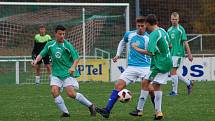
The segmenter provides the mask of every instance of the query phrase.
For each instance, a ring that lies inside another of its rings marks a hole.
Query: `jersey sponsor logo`
[[[55,55],[56,58],[61,58],[61,54],[62,55],[60,52],[56,52]]]
[[[174,33],[172,33],[171,36],[172,39],[176,38],[175,37]]]
[[[61,58],[62,53],[62,49],[58,47],[56,48],[57,50],[55,54],[56,59],[57,58]]]

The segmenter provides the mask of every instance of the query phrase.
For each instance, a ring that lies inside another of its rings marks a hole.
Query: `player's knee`
[[[66,88],[66,92],[69,97],[74,98],[76,97],[76,91],[72,88]]]
[[[75,98],[76,96],[76,92],[74,91],[67,91],[67,95],[72,98]]]
[[[149,81],[144,81],[146,80],[142,81],[142,89],[147,90],[149,90]]]
[[[115,84],[115,89],[119,91],[123,89],[126,85],[125,81],[119,80],[120,81]]]
[[[51,91],[52,95],[54,98],[59,96],[59,89],[56,88],[52,88]]]
[[[160,85],[161,86],[162,85],[158,84],[153,84],[154,91],[160,91],[161,89]]]
[[[149,93],[153,93],[154,91],[154,89],[152,85],[150,83],[148,86]]]

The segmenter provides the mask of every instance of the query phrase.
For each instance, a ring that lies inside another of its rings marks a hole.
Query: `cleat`
[[[107,112],[105,108],[101,108],[103,109],[96,107],[96,112],[97,112],[103,116],[105,118],[109,118],[110,113],[108,111]]]
[[[154,119],[155,120],[161,120],[163,117],[163,113],[161,112],[156,112]]]
[[[191,94],[194,83],[194,81],[190,80],[190,85],[187,86],[188,95],[190,95]]]
[[[176,95],[178,94],[173,91],[171,91],[168,96],[178,96]]]
[[[68,113],[62,113],[61,117],[70,117],[70,114]]]
[[[129,113],[130,115],[135,116],[143,116],[143,111],[141,111],[137,109],[136,110]]]
[[[93,103],[89,108],[90,114],[92,116],[96,116],[96,107]]]

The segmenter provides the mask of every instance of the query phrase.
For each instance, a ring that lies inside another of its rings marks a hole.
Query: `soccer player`
[[[76,79],[74,79],[80,76],[78,71],[76,68],[78,64],[79,60],[79,57],[77,52],[73,46],[65,39],[64,38],[66,29],[62,25],[58,25],[55,30],[55,34],[56,40],[49,41],[45,46],[44,48],[32,63],[33,67],[34,66],[44,57],[49,53],[52,59],[52,73],[50,85],[51,85],[51,92],[54,98],[56,105],[58,106],[62,113],[61,117],[69,117],[70,115],[68,110],[65,104],[63,99],[60,94],[60,87],[64,87],[66,91],[68,96],[74,99],[75,99],[82,104],[89,108],[89,109],[91,116],[96,116],[95,105],[86,98],[81,94],[81,93],[74,91],[79,89],[79,85]]]
[[[149,14],[146,18],[146,28],[152,33],[150,33],[148,46],[146,50],[142,49],[139,49],[136,44],[132,44],[133,48],[142,53],[150,55],[152,59],[151,66],[150,68],[151,72],[143,81],[143,90],[141,94],[145,100],[147,97],[149,93],[149,85],[152,84],[154,90],[155,100],[154,98],[155,106],[155,115],[154,119],[159,120],[163,118],[163,114],[161,109],[162,99],[162,94],[161,85],[165,84],[167,83],[168,75],[172,67],[172,61],[169,48],[170,46],[169,38],[167,32],[163,29],[158,26],[158,21],[155,15],[153,14]],[[143,101],[143,107],[144,105],[146,100]]]
[[[167,31],[170,38],[171,43],[172,45],[171,52],[173,64],[173,67],[171,71],[171,76],[173,84],[172,85],[173,87],[172,91],[168,94],[171,96],[176,96],[178,92],[178,79],[179,79],[187,85],[188,92],[188,96],[191,93],[192,89],[193,82],[191,80],[187,80],[179,73],[177,73],[177,69],[181,66],[182,66],[183,61],[185,56],[185,49],[186,47],[186,49],[188,56],[189,61],[191,61],[192,63],[193,58],[191,53],[187,39],[186,33],[184,29],[179,23],[179,15],[177,12],[173,12],[171,15],[171,21],[172,25]],[[184,49],[184,45],[185,47]]]
[[[51,40],[51,36],[47,34],[46,33],[46,29],[44,25],[40,25],[39,28],[39,34],[36,34],[34,38],[34,45],[32,53],[32,59],[35,60],[37,56],[42,50],[46,44],[47,42]],[[40,82],[40,78],[41,72],[40,68],[42,61],[41,61],[36,64],[38,65],[35,65],[36,76],[35,77],[35,83],[38,85]],[[48,53],[46,56],[42,58],[44,64],[47,69],[48,74],[50,75],[51,73],[51,68],[49,58],[50,60]]]
[[[149,41],[148,35],[145,31],[145,26],[144,21],[145,23],[145,18],[143,17],[137,17],[136,22],[136,24],[137,30],[133,31],[130,31],[126,32],[123,38],[120,42],[118,46],[117,53],[115,57],[113,58],[113,62],[115,62],[119,59],[120,55],[122,52],[127,42],[128,44],[128,50],[129,48],[128,57],[128,66],[124,72],[123,72],[119,78],[118,82],[115,84],[115,88],[112,92],[109,99],[107,104],[105,108],[101,108],[103,109],[97,107],[96,110],[99,113],[104,117],[107,118],[109,118],[110,113],[114,105],[117,101],[118,97],[118,92],[120,91],[128,85],[128,84],[133,83],[139,78],[143,79],[150,71],[150,66],[151,60],[149,56],[142,54],[133,49],[131,45],[134,43],[136,43],[138,47],[142,49],[146,49]],[[140,110],[142,109],[142,106],[140,106]],[[142,115],[140,111],[139,116],[140,115]]]

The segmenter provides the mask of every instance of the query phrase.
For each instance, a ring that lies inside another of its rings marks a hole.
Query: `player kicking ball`
[[[136,43],[137,46],[142,49],[146,49],[148,45],[148,41],[149,41],[148,35],[145,31],[145,18],[143,17],[138,17],[136,20],[136,24],[137,30],[133,31],[130,31],[126,32],[123,38],[120,42],[118,46],[117,53],[115,57],[113,58],[113,62],[117,62],[123,50],[126,45],[127,42],[129,46],[128,49],[129,49],[128,56],[128,66],[124,72],[123,72],[119,78],[118,82],[115,84],[115,88],[112,92],[110,96],[107,104],[105,108],[96,108],[96,111],[102,115],[103,117],[108,118],[115,103],[117,102],[118,98],[118,93],[129,84],[132,83],[133,83],[139,78],[143,79],[149,74],[150,70],[151,59],[149,56],[142,54],[135,50],[132,46],[133,43]],[[144,115],[142,113],[142,103],[144,99],[141,96],[140,100],[141,100],[139,108],[139,112],[133,112],[140,116]]]
[[[65,34],[65,30],[66,30],[64,26],[58,25],[55,29],[55,34],[56,40],[50,41],[46,44],[44,48],[32,63],[33,67],[34,66],[44,57],[48,54],[51,56],[52,60],[52,73],[50,85],[51,85],[51,92],[54,98],[56,104],[59,108],[62,113],[61,117],[70,117],[69,111],[68,110],[65,104],[63,99],[60,94],[60,87],[64,87],[67,94],[70,97],[77,100],[79,102],[89,108],[90,114],[92,116],[96,116],[95,105],[91,102],[79,92],[75,91],[79,89],[79,84],[75,78],[80,77],[79,73],[76,68],[78,64],[79,60],[79,57],[77,52],[73,46],[66,40],[64,38]]]

